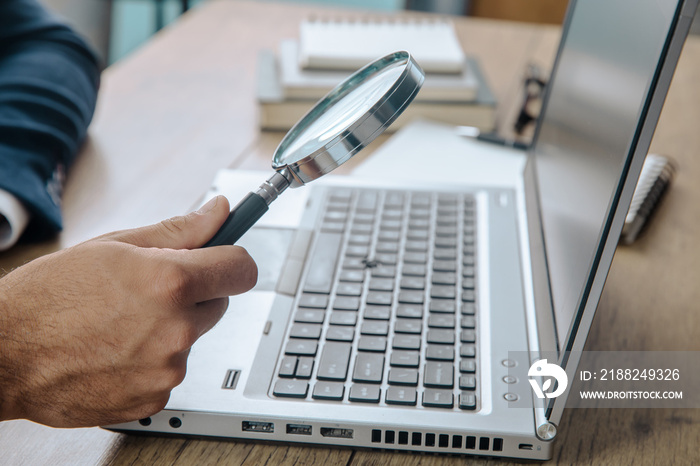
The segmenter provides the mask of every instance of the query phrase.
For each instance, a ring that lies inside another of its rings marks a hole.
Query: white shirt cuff
[[[16,243],[26,227],[30,218],[30,214],[20,201],[13,195],[6,191],[0,189],[0,252],[10,248]]]

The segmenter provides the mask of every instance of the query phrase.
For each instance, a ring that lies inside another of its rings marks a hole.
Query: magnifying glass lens
[[[406,62],[394,63],[391,68],[371,76],[357,87],[350,89],[338,101],[332,97],[322,100],[316,108],[318,115],[306,128],[295,134],[295,138],[281,152],[277,154],[276,163],[283,165],[294,163],[323,147],[329,141],[348,128],[370,110],[391,87],[395,84],[402,73]]]

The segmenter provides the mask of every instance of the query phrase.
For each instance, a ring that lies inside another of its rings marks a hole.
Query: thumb
[[[229,204],[226,198],[222,196],[216,196],[205,204],[199,209],[184,216],[179,216],[164,220],[156,224],[134,229],[116,232],[105,235],[100,238],[119,241],[146,248],[151,247],[177,249],[193,249],[200,248],[215,234],[225,221],[229,213]]]

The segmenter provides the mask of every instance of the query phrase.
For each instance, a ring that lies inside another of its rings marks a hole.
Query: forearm
[[[5,0],[0,3],[0,187],[16,196],[28,209],[32,215],[33,227],[36,231],[55,232],[61,229],[60,197],[63,181],[83,141],[94,111],[99,80],[99,69],[97,60],[88,47],[74,32],[47,13],[34,0]]]

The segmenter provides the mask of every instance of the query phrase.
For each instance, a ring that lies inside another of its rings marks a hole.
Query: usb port
[[[323,437],[340,438],[352,439],[354,434],[353,429],[335,428],[321,427],[320,432]]]
[[[269,422],[247,421],[242,421],[242,430],[248,432],[253,432],[274,433],[274,424]]]
[[[519,444],[519,449],[522,450],[533,450],[533,445],[531,444],[526,444],[523,443]]]
[[[287,424],[286,429],[286,434],[308,435],[312,435],[312,426],[308,425],[296,424]]]

